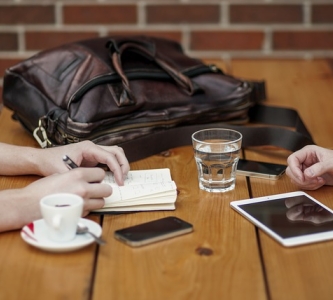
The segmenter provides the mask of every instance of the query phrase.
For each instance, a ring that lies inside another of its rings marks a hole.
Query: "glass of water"
[[[235,188],[236,172],[239,155],[241,150],[242,134],[236,131],[230,129],[216,128],[206,129],[195,132],[192,136],[192,141],[195,159],[197,165],[199,185],[200,189],[210,192],[217,192],[217,193],[230,191]]]

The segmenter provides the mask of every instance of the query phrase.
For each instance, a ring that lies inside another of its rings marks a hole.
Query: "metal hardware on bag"
[[[44,149],[49,147],[53,145],[52,144],[49,140],[48,138],[45,130],[41,123],[41,118],[39,121],[38,127],[33,131],[33,135],[37,142],[39,143],[40,147]],[[38,135],[40,132],[40,136]]]
[[[208,68],[210,68],[212,72],[216,73],[220,72],[220,70],[216,65],[212,64],[208,66],[210,67]]]
[[[72,136],[66,135],[67,136],[63,136],[63,137],[66,141],[67,144],[76,143],[80,142],[81,140],[78,138]]]
[[[58,131],[60,134],[63,142],[67,143],[65,144],[77,143],[81,141],[81,139],[77,137],[70,135],[64,132],[64,130],[59,127],[58,126]]]

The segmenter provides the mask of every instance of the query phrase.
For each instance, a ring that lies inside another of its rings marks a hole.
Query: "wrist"
[[[40,218],[40,213],[39,208],[34,205],[27,199],[27,195],[24,188],[20,189],[13,189],[5,190],[0,192],[0,204],[2,208],[0,211],[0,232],[11,230],[20,229],[25,225],[36,219]]]
[[[23,164],[26,166],[26,170],[25,174],[30,174],[42,176],[45,176],[43,169],[45,166],[44,158],[44,154],[42,153],[43,149],[38,149],[29,147],[23,150],[27,150],[26,151],[24,155],[25,156],[25,160]]]

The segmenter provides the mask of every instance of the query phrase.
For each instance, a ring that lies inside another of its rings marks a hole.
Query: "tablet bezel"
[[[261,229],[285,247],[290,247],[307,244],[318,242],[325,241],[333,239],[333,230],[320,233],[310,234],[300,236],[296,237],[284,238],[269,228],[264,224],[260,221],[255,218],[243,209],[240,205],[262,202],[272,201],[291,197],[300,196],[304,196],[308,198],[321,206],[333,214],[333,210],[329,208],[317,200],[306,193],[301,191],[295,192],[285,193],[267,196],[249,199],[233,201],[229,204],[232,208],[255,225]]]

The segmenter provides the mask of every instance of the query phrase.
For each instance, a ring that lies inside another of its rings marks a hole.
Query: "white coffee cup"
[[[53,194],[43,197],[40,201],[40,205],[41,213],[46,224],[47,228],[48,236],[52,241],[59,242],[66,242],[70,241],[74,239],[76,235],[77,225],[82,214],[83,210],[83,201],[82,197],[74,194],[66,193],[56,193],[58,194]]]

